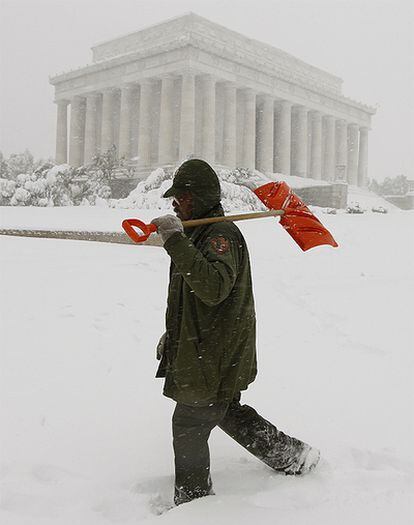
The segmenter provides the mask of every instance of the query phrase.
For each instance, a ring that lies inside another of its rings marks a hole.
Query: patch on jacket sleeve
[[[215,237],[210,240],[210,244],[214,252],[215,252],[220,255],[227,253],[230,247],[230,243],[229,242],[225,237],[221,236],[216,236],[218,237]]]

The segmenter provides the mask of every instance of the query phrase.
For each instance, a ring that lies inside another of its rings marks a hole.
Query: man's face
[[[193,200],[192,195],[189,191],[175,196],[172,204],[173,204],[174,211],[179,219],[183,221],[191,219],[193,211]]]

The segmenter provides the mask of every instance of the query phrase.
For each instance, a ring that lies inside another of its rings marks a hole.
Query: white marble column
[[[292,174],[301,177],[307,177],[307,171],[308,131],[308,110],[305,106],[300,106],[294,109],[295,113],[294,123],[292,131]]]
[[[364,188],[367,184],[368,158],[368,127],[360,127],[359,147],[358,170],[358,185]]]
[[[236,127],[237,109],[236,103],[237,99],[237,92],[236,85],[231,82],[226,82],[224,86],[224,114],[223,137],[223,164],[228,167],[232,168],[236,168],[236,145],[237,131]]]
[[[311,111],[308,111],[307,121],[307,164],[306,169],[307,177],[311,178],[311,168],[312,148],[312,133],[313,135],[312,118]]]
[[[181,162],[185,160],[195,153],[195,75],[192,73],[184,73],[182,77],[181,100],[180,132],[179,153],[179,159]]]
[[[325,116],[325,128],[326,132],[325,139],[325,154],[323,175],[323,179],[329,181],[333,181],[335,177],[335,118],[332,116]]]
[[[139,118],[139,111],[140,89],[138,83],[134,83],[132,93],[132,112],[130,122],[130,160],[134,162],[135,166],[138,159],[138,140]]]
[[[85,139],[84,162],[86,164],[90,163],[97,152],[97,134],[98,130],[97,126],[98,120],[97,116],[98,109],[99,95],[96,93],[91,93],[86,96],[86,110],[85,133]]]
[[[347,163],[348,170],[347,179],[348,183],[352,185],[357,185],[358,181],[358,149],[359,127],[357,124],[348,124],[348,140]]]
[[[246,89],[244,92],[244,106],[245,104],[244,123],[243,148],[243,167],[250,169],[255,169],[256,143],[256,95],[254,91],[250,89]]]
[[[206,75],[203,79],[203,92],[204,96],[203,101],[202,141],[202,158],[209,163],[215,163],[215,91],[216,81],[212,76]]]
[[[134,112],[133,107],[136,91],[136,87],[132,85],[125,85],[121,87],[120,114],[119,139],[119,158],[123,157],[128,161],[131,157],[131,133],[132,119]]]
[[[113,145],[116,147],[115,154],[119,158],[119,144],[120,122],[121,96],[121,90],[118,88],[114,89],[113,108],[113,118],[112,122],[113,136]]]
[[[171,164],[173,161],[173,123],[173,119],[174,115],[173,110],[174,84],[174,78],[168,75],[162,78],[161,87],[160,119],[159,138],[158,157],[160,165]]]
[[[57,115],[56,138],[56,152],[55,159],[58,164],[62,164],[67,163],[67,152],[68,130],[67,113],[67,109],[69,102],[68,100],[56,100],[57,108]]]
[[[336,121],[336,161],[335,180],[347,181],[347,122],[342,119]]]
[[[273,154],[274,132],[274,101],[272,97],[266,94],[261,100],[258,112],[257,146],[257,169],[264,173],[273,173]]]
[[[69,160],[69,164],[74,167],[80,167],[83,163],[84,144],[85,124],[85,100],[79,96],[75,96],[71,101],[71,111],[70,134]]]
[[[145,79],[140,82],[140,103],[139,120],[138,143],[139,166],[149,166],[151,157],[151,103],[153,84],[150,79]]]
[[[114,119],[114,98],[115,94],[114,90],[111,89],[103,91],[102,97],[102,106],[101,129],[101,152],[104,153],[111,148],[114,144],[114,127],[113,123]]]
[[[277,173],[281,173],[286,175],[290,175],[291,142],[291,114],[292,104],[286,100],[281,102],[277,103],[275,117],[275,131],[274,154],[274,171]]]
[[[311,120],[311,146],[310,173],[310,177],[317,180],[321,179],[322,175],[322,117],[321,113],[317,111],[310,112]]]

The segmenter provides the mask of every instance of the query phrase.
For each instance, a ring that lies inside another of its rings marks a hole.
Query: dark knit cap
[[[163,196],[164,198],[178,196],[186,192],[190,192],[192,194],[196,208],[197,215],[212,209],[220,203],[221,193],[219,180],[215,171],[208,163],[200,159],[190,159],[180,165],[175,174],[172,187],[167,190]]]

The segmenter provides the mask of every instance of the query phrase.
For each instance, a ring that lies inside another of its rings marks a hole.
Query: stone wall
[[[316,186],[298,189],[294,189],[294,191],[306,204],[315,206],[336,208],[337,209],[345,209],[347,205],[348,185],[345,183],[341,182],[339,183],[334,183],[330,185]]]
[[[401,195],[385,196],[385,199],[399,208],[405,210],[410,210],[414,209],[414,193],[410,193],[406,195]]]

